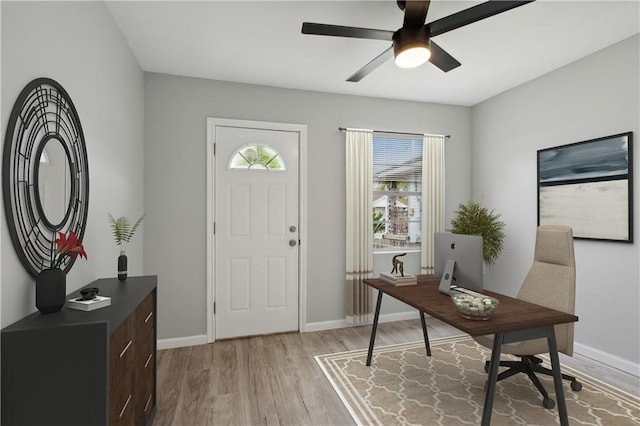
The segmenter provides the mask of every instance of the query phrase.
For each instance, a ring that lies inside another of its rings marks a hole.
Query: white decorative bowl
[[[466,319],[477,320],[487,320],[491,318],[499,302],[497,299],[487,296],[478,297],[476,296],[465,294],[452,295],[452,300],[457,309],[459,314]]]

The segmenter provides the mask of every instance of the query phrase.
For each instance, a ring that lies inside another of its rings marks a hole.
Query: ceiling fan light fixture
[[[395,64],[402,68],[414,68],[419,66],[423,64],[429,60],[431,53],[427,47],[421,46],[416,46],[414,47],[407,48],[396,54],[395,60]]]
[[[429,38],[424,26],[418,29],[412,29],[402,28],[394,33],[393,38],[394,56],[396,65],[403,68],[413,68],[421,65],[428,61],[431,55],[429,47]]]

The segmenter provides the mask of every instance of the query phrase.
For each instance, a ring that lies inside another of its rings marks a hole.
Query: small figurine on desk
[[[404,253],[397,255],[393,256],[392,261],[392,265],[393,267],[391,273],[399,273],[401,277],[404,277],[403,268],[403,262],[397,258],[403,256],[404,256],[408,253]]]

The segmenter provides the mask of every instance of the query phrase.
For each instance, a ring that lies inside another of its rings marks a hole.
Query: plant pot
[[[126,280],[127,276],[127,257],[124,251],[121,251],[121,253],[118,258],[118,278],[121,282],[122,281]]]
[[[66,300],[66,275],[62,269],[45,269],[39,273],[36,279],[36,307],[43,315],[60,311],[64,305]]]

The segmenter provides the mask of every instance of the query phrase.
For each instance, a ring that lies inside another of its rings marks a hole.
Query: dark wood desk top
[[[488,335],[579,321],[577,316],[530,303],[486,290],[482,293],[498,299],[500,303],[497,307],[492,318],[486,321],[470,320],[464,318],[459,315],[450,297],[439,292],[438,287],[439,282],[434,276],[426,275],[418,275],[418,285],[404,286],[393,286],[380,279],[369,279],[363,280],[366,284],[442,321],[447,323],[472,336]]]

